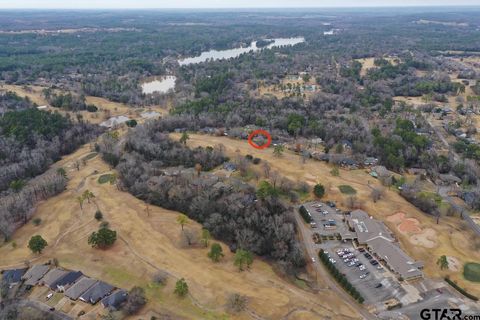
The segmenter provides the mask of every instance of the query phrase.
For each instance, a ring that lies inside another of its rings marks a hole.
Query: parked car
[[[365,249],[363,248],[358,248],[358,251],[363,253],[364,251],[365,253]]]
[[[356,264],[353,262],[349,262],[348,265],[350,267],[354,266]]]
[[[379,288],[383,286],[380,282],[379,284],[376,285],[375,288]]]
[[[372,257],[369,253],[365,253],[364,256],[368,259],[372,259]]]
[[[361,277],[358,278],[363,279],[367,277],[367,274],[365,273],[359,276]]]
[[[314,264],[316,261],[314,257],[311,257],[311,260]]]
[[[336,262],[336,260],[332,258],[330,258],[329,261],[333,264],[337,263]]]
[[[363,264],[361,262],[357,262],[356,265],[358,267],[359,267]]]
[[[375,266],[376,265],[378,265],[378,261],[374,260],[371,260],[370,263]]]
[[[362,271],[366,270],[366,267],[364,265],[360,265],[362,266],[359,266],[359,269]]]
[[[329,207],[333,208],[337,206],[336,205],[334,202],[328,201],[326,203]]]
[[[350,259],[347,258],[343,260],[346,264],[347,263],[351,262]]]
[[[46,299],[47,301],[51,299],[54,294],[52,291],[51,293],[49,293],[46,297]]]

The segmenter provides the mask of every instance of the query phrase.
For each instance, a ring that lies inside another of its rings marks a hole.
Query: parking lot
[[[330,203],[311,202],[304,205],[312,217],[315,224],[311,229],[313,233],[318,233],[321,238],[321,243],[315,244],[318,250],[322,249],[328,252],[338,270],[345,275],[351,284],[361,293],[365,300],[365,304],[375,305],[379,310],[384,308],[383,302],[393,298],[399,299],[407,293],[391,274],[387,271],[372,257],[368,253],[362,249],[355,249],[351,241],[344,239],[349,239],[354,236],[354,232],[350,231],[344,220],[343,212]],[[337,251],[346,249],[348,249],[340,256]],[[332,236],[341,234],[341,241]],[[345,254],[350,254],[350,256],[345,256]]]
[[[341,244],[337,242],[337,245],[332,244],[328,246],[326,244],[322,247],[328,247],[329,249],[324,248],[335,262],[335,265],[341,273],[343,273],[354,287],[363,295],[366,304],[377,304],[392,298],[397,298],[405,293],[398,282],[390,277],[386,277],[386,270],[379,265],[372,265],[371,261],[376,261],[373,259],[368,259],[363,253],[356,249],[350,244]],[[343,257],[337,253],[337,251],[346,249],[349,251],[343,251]]]
[[[343,212],[339,209],[335,207],[328,206],[326,203],[316,202],[305,203],[304,205],[307,210],[311,215],[316,225],[315,231],[324,236],[333,236],[338,234],[344,239],[351,239],[354,234],[350,231],[346,225],[343,220],[344,219]]]

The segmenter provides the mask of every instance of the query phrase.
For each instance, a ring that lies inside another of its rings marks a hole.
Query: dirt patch
[[[460,261],[456,258],[452,256],[447,256],[448,265],[448,269],[455,272],[460,270],[461,265]]]
[[[387,221],[397,224],[400,224],[405,218],[405,213],[401,212],[397,212],[397,213],[388,217],[387,216]]]
[[[436,245],[436,239],[437,239],[435,230],[430,228],[425,228],[421,233],[414,235],[410,237],[410,242],[413,244],[427,248],[434,248]]]
[[[398,226],[398,230],[405,233],[419,233],[423,230],[419,227],[419,222],[417,219],[411,218],[405,218]]]

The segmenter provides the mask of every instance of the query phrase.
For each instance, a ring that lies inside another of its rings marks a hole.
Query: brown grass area
[[[363,64],[360,72],[360,74],[362,77],[366,75],[369,69],[373,68],[375,67],[374,62],[375,58],[372,57],[370,58],[357,59],[355,60]]]
[[[268,263],[256,258],[251,270],[240,273],[233,265],[233,254],[222,244],[225,255],[223,261],[215,265],[207,257],[207,249],[201,248],[182,249],[180,245],[180,227],[176,221],[178,213],[151,205],[147,216],[145,203],[109,184],[100,184],[96,181],[100,175],[109,172],[109,168],[97,155],[78,171],[73,166],[73,162],[86,156],[91,150],[86,146],[55,164],[66,168],[70,180],[66,191],[40,204],[34,216],[43,220],[39,227],[28,224],[18,230],[12,239],[18,244],[14,250],[9,243],[0,248],[1,267],[23,263],[24,260],[42,261],[56,257],[62,266],[73,269],[78,269],[90,276],[105,280],[117,286],[129,289],[135,285],[144,286],[150,301],[143,312],[154,310],[175,314],[175,318],[196,319],[224,319],[224,305],[229,294],[235,292],[248,296],[250,309],[267,319],[279,319],[290,312],[294,313],[290,319],[315,319],[320,315],[338,319],[351,319],[358,318],[352,309],[328,290],[317,294],[303,290],[279,277]],[[104,218],[118,234],[119,238],[113,247],[107,250],[92,249],[87,243],[88,235],[98,228],[99,223],[92,218],[97,207],[103,212]],[[176,278],[184,277],[190,287],[191,297],[180,299],[173,295],[174,279],[170,278],[165,288],[153,285],[150,280],[157,269],[166,270]],[[33,234],[40,234],[50,243],[41,256],[32,255],[27,248],[28,241]],[[96,197],[95,203],[86,204],[82,211],[74,198],[88,188]],[[200,225],[190,220],[187,228],[200,231]],[[244,313],[230,319],[245,319],[251,318]]]
[[[376,218],[383,220],[395,234],[406,251],[413,257],[425,263],[425,274],[430,277],[437,278],[444,276],[436,264],[436,259],[442,255],[455,256],[462,264],[469,261],[480,261],[480,253],[471,241],[477,236],[457,218],[451,217],[442,217],[438,226],[434,218],[422,212],[404,199],[393,189],[386,189],[384,197],[375,203],[370,198],[370,186],[380,186],[379,182],[362,170],[340,171],[340,176],[335,177],[330,174],[332,167],[323,162],[309,160],[303,165],[299,156],[291,152],[286,152],[279,158],[273,156],[272,148],[264,150],[257,150],[248,145],[247,141],[204,135],[190,134],[189,146],[200,146],[223,144],[231,156],[238,150],[243,154],[250,154],[268,161],[272,167],[294,181],[305,181],[311,184],[319,182],[326,186],[326,198],[337,201],[344,208],[348,197],[342,194],[334,187],[343,184],[349,184],[357,190],[357,197],[361,202],[364,209]],[[418,220],[417,226],[422,230],[419,234],[402,233],[398,229],[398,223],[389,221],[388,217],[402,211],[406,217]],[[470,291],[480,295],[480,290],[479,286],[464,280],[460,272],[447,271],[451,277],[459,282],[461,286],[467,287]],[[179,134],[171,134],[175,139],[179,139]]]
[[[0,85],[0,89],[5,89],[5,90],[14,92],[19,96],[23,97],[27,97],[33,102],[39,105],[45,105],[49,104],[47,102],[42,95],[42,91],[45,87],[35,86],[28,86],[27,89],[22,86],[16,85],[9,85],[3,84],[5,85]]]
[[[85,111],[80,111],[75,113],[70,112],[74,119],[76,114],[81,114],[85,120],[91,123],[98,124],[106,120],[111,117],[123,115],[140,122],[144,121],[140,114],[144,111],[155,111],[163,115],[167,114],[170,106],[170,102],[167,106],[154,106],[143,109],[136,109],[125,104],[111,101],[100,97],[86,96],[86,100],[87,104],[93,104],[98,107],[98,111],[94,113]],[[27,89],[22,86],[14,85],[1,85],[0,89],[3,89],[14,92],[21,97],[28,97],[30,100],[39,105],[48,105],[48,103],[42,95],[42,91],[46,87],[34,86],[28,86]],[[46,109],[52,111],[57,111],[63,114],[70,113],[68,112],[57,108],[49,107]]]

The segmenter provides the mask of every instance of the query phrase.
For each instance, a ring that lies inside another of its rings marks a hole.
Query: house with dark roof
[[[47,265],[35,265],[29,269],[22,277],[22,280],[25,280],[24,284],[28,286],[34,286],[38,284],[39,282],[45,275],[49,270],[49,266]]]
[[[41,278],[40,284],[48,287],[53,290],[57,288],[51,285],[64,276],[69,272],[67,271],[59,268],[55,268],[50,270],[49,270],[42,279]]]
[[[97,281],[97,282],[81,295],[79,299],[85,302],[87,302],[93,304],[97,303],[99,301],[111,293],[114,289],[115,288],[111,285],[102,281]]]
[[[22,278],[22,276],[26,273],[27,269],[28,268],[23,268],[21,269],[16,269],[6,270],[4,271],[2,276],[2,280],[9,285],[10,288],[17,284],[21,282]]]
[[[104,298],[101,302],[104,308],[108,308],[110,310],[118,310],[121,306],[127,299],[128,298],[128,294],[125,290],[121,290],[121,289],[114,292],[108,296]]]
[[[75,283],[83,274],[82,272],[78,271],[71,271],[67,273],[67,274],[60,278],[52,284],[52,287],[56,288],[57,291],[63,292],[69,287]]]
[[[358,162],[353,159],[349,158],[345,158],[340,161],[340,165],[345,168],[352,169],[358,169]]]
[[[73,285],[66,290],[65,292],[65,296],[66,296],[73,300],[76,300],[98,281],[87,277],[83,277]]]

